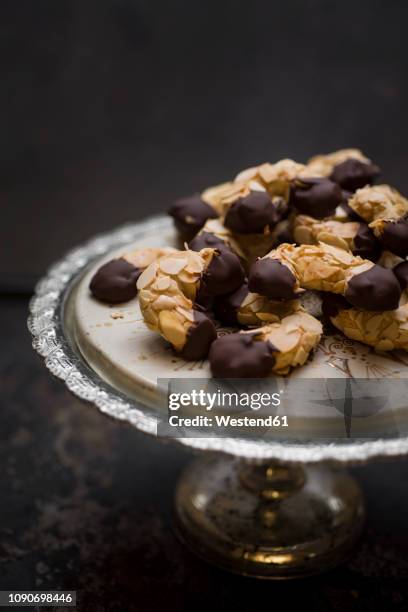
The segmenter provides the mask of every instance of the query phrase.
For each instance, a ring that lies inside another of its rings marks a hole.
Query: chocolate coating
[[[201,282],[196,293],[194,304],[194,308],[196,308],[203,312],[210,313],[212,312],[214,300],[214,296],[209,293],[206,289],[205,285]]]
[[[181,356],[188,360],[194,361],[204,359],[207,357],[211,345],[217,337],[217,334],[215,326],[212,320],[205,314],[195,309],[194,314],[194,322],[189,329],[186,342],[181,352],[180,351]]]
[[[201,282],[206,292],[210,295],[223,295],[232,292],[242,285],[245,278],[245,274],[239,259],[235,254],[228,250],[225,250],[216,252],[207,268],[202,276]]]
[[[380,238],[383,245],[386,249],[399,256],[405,258],[408,254],[408,218],[404,217],[397,221],[393,222],[388,222],[385,224],[383,232]]]
[[[136,283],[138,278],[143,270],[136,267],[123,258],[119,258],[110,261],[99,268],[91,280],[89,288],[93,296],[101,301],[113,304],[124,302],[133,299],[137,294],[137,288]]]
[[[214,300],[214,316],[222,323],[228,325],[235,326],[239,325],[237,318],[237,312],[249,292],[247,284],[246,282],[234,292],[217,298]]]
[[[408,285],[408,261],[404,261],[395,266],[392,270],[396,277],[399,283],[402,290],[406,289]]]
[[[269,375],[275,362],[274,354],[277,350],[270,342],[259,340],[255,340],[254,335],[236,333],[220,337],[212,344],[209,355],[209,360],[212,373],[215,378],[258,378],[265,377]]]
[[[168,210],[168,214],[173,218],[175,225],[178,230],[186,240],[191,240],[204,225],[208,219],[218,218],[218,216],[214,208],[202,200],[201,195],[198,194],[177,200]]]
[[[330,176],[330,179],[339,185],[344,189],[352,192],[369,184],[372,184],[379,175],[380,171],[379,167],[370,162],[366,163],[354,158],[350,158],[339,164],[334,167]]]
[[[380,243],[374,235],[372,231],[366,223],[360,223],[358,231],[354,239],[354,246],[353,253],[366,259],[373,261],[377,261],[380,256],[382,248]]]
[[[339,311],[349,309],[353,306],[344,298],[344,297],[338,294],[326,293],[322,293],[322,313],[325,318],[330,320],[331,317],[335,317]]]
[[[401,289],[398,280],[393,272],[375,264],[371,269],[352,277],[347,286],[345,297],[356,308],[368,311],[376,311],[393,310],[397,308],[401,294]]]
[[[273,203],[268,193],[255,191],[240,199],[231,205],[225,217],[224,225],[233,231],[244,234],[261,233],[265,227],[274,227],[281,218],[283,213],[284,205],[283,200],[281,209]]]
[[[188,244],[189,249],[195,251],[199,251],[205,248],[215,248],[221,251],[226,249],[230,251],[231,250],[227,243],[215,235],[209,232],[202,232],[194,237]]]
[[[278,260],[267,258],[263,258],[256,261],[252,266],[249,272],[248,285],[249,290],[274,300],[289,300],[295,298],[294,287],[296,282],[296,278],[289,269]]]
[[[289,222],[285,227],[282,227],[281,231],[278,232],[276,236],[276,244],[289,243],[293,243],[294,241],[293,235],[290,226]]]
[[[306,178],[298,181],[292,186],[290,198],[290,205],[294,207],[299,211],[315,218],[322,218],[333,215],[337,206],[343,201],[343,195],[341,189],[337,184],[326,178]]]
[[[353,196],[353,192],[348,191],[343,189],[342,194],[342,201],[340,204],[341,208],[346,212],[347,216],[350,221],[361,221],[361,217],[350,207],[348,203],[349,199]]]

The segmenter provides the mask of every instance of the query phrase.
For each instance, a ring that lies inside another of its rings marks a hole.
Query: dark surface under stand
[[[233,576],[206,565],[180,545],[173,534],[171,526],[172,500],[177,477],[192,455],[174,444],[164,444],[103,416],[94,408],[77,401],[59,381],[53,380],[31,348],[25,325],[27,304],[23,298],[10,297],[0,300],[0,327],[3,349],[0,359],[1,413],[0,444],[0,589],[76,589],[79,593],[79,610],[89,612],[134,610],[138,612],[166,610],[184,611],[217,609],[248,610],[270,600],[274,608],[301,609],[305,606],[314,611],[342,610],[406,610],[408,606],[408,462],[404,460],[376,463],[353,470],[361,484],[367,501],[368,518],[363,537],[352,558],[343,566],[327,574],[294,583],[269,583]]]

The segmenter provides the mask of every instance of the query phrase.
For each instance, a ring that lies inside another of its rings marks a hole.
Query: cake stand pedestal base
[[[316,574],[334,567],[345,559],[352,549],[361,531],[364,519],[364,507],[361,492],[355,480],[343,470],[319,465],[306,466],[274,464],[254,465],[212,455],[192,461],[182,475],[177,487],[175,504],[176,514],[176,531],[182,541],[201,558],[222,568],[242,575],[270,579],[287,579]]]

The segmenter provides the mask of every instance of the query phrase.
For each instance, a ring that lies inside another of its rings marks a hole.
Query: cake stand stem
[[[308,466],[275,464],[254,465],[223,457],[209,455],[194,460],[183,473],[177,486],[175,503],[176,515],[176,531],[183,542],[203,559],[224,569],[244,575],[262,578],[279,579],[295,578],[322,572],[340,563],[351,551],[361,531],[364,519],[364,507],[361,492],[355,480],[343,470],[323,465]]]

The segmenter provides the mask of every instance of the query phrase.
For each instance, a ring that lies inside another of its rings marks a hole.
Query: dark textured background
[[[189,0],[3,0],[0,5],[0,152],[1,221],[0,226],[0,366],[1,404],[0,451],[0,584],[2,588],[78,588],[84,611],[249,609],[255,606],[308,607],[313,610],[407,610],[408,464],[402,461],[359,468],[358,473],[368,499],[369,521],[361,545],[348,565],[324,576],[292,585],[260,583],[226,575],[196,560],[176,542],[170,528],[171,498],[175,480],[188,455],[105,419],[70,396],[59,382],[54,382],[31,351],[25,326],[26,301],[35,280],[62,251],[96,232],[165,208],[175,197],[227,178],[246,165],[290,155],[301,161],[313,153],[345,146],[360,146],[383,167],[385,179],[408,192],[407,108],[408,100],[406,31],[408,4],[403,0],[286,0],[278,1]]]
[[[242,167],[288,155],[301,161],[312,154],[346,146],[360,146],[382,166],[387,180],[408,191],[407,107],[408,99],[406,32],[408,6],[405,0],[284,0],[257,0],[253,2],[234,0],[59,0],[3,0],[0,7],[0,37],[1,45],[0,182],[2,209],[7,211],[0,224],[0,243],[5,252],[0,259],[0,276],[3,282],[30,281],[29,275],[37,275],[66,248],[99,230],[164,209],[173,198],[229,177]]]

